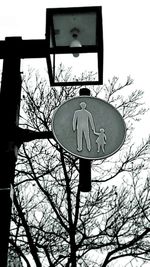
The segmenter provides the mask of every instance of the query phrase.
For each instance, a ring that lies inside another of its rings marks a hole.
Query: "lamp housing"
[[[103,84],[103,41],[102,18],[102,6],[93,6],[91,7],[81,7],[59,8],[48,8],[46,11],[46,39],[48,48],[47,61],[50,80],[51,85],[57,86],[68,85],[90,85]],[[66,77],[61,72],[61,75],[57,75],[57,71],[59,67],[61,63],[65,69],[71,68],[73,75],[68,76],[66,81]],[[96,75],[90,75],[93,71]]]

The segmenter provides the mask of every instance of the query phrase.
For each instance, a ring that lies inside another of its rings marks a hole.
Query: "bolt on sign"
[[[125,123],[121,115],[112,105],[101,99],[89,96],[78,96],[66,101],[58,107],[53,116],[52,123],[52,129],[54,136],[56,140],[65,150],[74,155],[80,158],[88,159],[93,160],[106,158],[112,155],[118,151],[124,143],[126,134],[126,128]]]

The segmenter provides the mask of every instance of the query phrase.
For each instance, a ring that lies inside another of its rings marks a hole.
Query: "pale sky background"
[[[144,90],[144,100],[147,106],[150,107],[150,78],[149,80],[150,66],[150,0],[73,0],[44,0],[40,1],[34,0],[5,0],[0,2],[0,40],[4,40],[6,36],[20,36],[24,39],[41,39],[45,38],[45,22],[46,8],[57,7],[86,6],[102,6],[104,41],[104,83],[106,83],[108,79],[111,79],[114,75],[120,77],[120,82],[125,80],[129,74],[134,80],[134,88]],[[150,133],[149,113],[144,118],[139,127],[139,137],[145,136],[145,134]],[[43,68],[47,68],[45,64]]]
[[[134,85],[135,89],[142,89],[144,92],[144,99],[146,106],[150,108],[150,27],[150,0],[73,0],[1,0],[0,7],[0,40],[4,40],[8,36],[20,36],[24,39],[41,39],[45,38],[45,22],[46,8],[56,7],[91,6],[102,6],[104,42],[104,83],[105,83],[114,76],[120,77],[120,82],[125,80],[129,74],[134,80]],[[137,131],[136,138],[143,138],[150,133],[150,111],[137,126]],[[41,68],[46,68],[46,65],[41,65]],[[44,60],[42,64],[46,63]]]

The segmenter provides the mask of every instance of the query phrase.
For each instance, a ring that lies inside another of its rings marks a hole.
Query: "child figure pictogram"
[[[99,132],[95,132],[95,135],[98,135],[98,138],[96,139],[97,147],[97,152],[100,152],[100,147],[102,150],[104,154],[105,152],[105,147],[107,138],[106,137],[105,130],[102,128],[100,128],[100,132],[98,133]]]

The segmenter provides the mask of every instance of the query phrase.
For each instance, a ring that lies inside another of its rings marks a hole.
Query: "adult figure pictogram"
[[[83,137],[85,138],[87,149],[89,152],[91,149],[90,130],[89,126],[90,128],[90,125],[94,133],[95,132],[95,128],[93,118],[90,112],[86,110],[86,104],[85,102],[81,102],[80,105],[81,109],[80,110],[76,110],[73,117],[73,131],[77,131],[77,149],[78,151],[82,151],[83,147]]]

